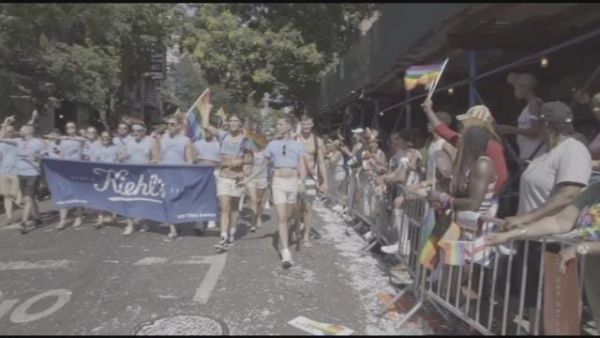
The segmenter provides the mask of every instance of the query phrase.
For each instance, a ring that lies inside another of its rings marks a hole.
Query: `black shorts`
[[[21,191],[23,196],[30,197],[34,197],[36,196],[39,184],[39,175],[35,176],[20,176],[19,174],[19,182]]]

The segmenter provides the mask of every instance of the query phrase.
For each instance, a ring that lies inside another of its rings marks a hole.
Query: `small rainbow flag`
[[[404,79],[405,89],[409,91],[415,88],[420,85],[425,86],[428,90],[433,85],[440,74],[443,70],[444,62],[434,64],[418,66],[412,66],[407,69],[405,73]]]
[[[206,89],[199,97],[186,113],[186,136],[190,137],[194,141],[202,139],[203,135],[202,126],[202,113],[206,111],[211,109],[211,93],[210,89]]]
[[[438,243],[440,248],[444,251],[443,256],[443,264],[448,265],[456,266],[460,266],[465,265],[468,254],[470,250],[474,243],[467,241],[442,241]]]

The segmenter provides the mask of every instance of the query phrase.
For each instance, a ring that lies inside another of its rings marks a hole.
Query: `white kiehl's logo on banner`
[[[155,174],[146,175],[140,174],[136,180],[131,177],[129,171],[125,169],[112,169],[94,168],[93,173],[102,178],[101,183],[94,183],[93,188],[99,192],[111,191],[119,196],[109,197],[109,200],[114,202],[125,201],[144,201],[162,204],[166,195],[165,190],[165,185],[160,177]]]

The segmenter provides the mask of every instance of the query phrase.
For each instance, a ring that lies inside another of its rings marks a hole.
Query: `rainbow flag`
[[[186,113],[186,136],[190,137],[194,141],[202,139],[203,135],[202,126],[202,113],[206,111],[211,109],[211,93],[210,89],[206,89],[199,97]]]
[[[467,257],[474,243],[466,241],[442,241],[438,243],[439,247],[443,250],[443,262],[445,265],[460,266],[465,265]]]
[[[418,66],[412,66],[407,69],[405,73],[404,79],[405,89],[409,91],[415,88],[420,85],[425,86],[428,90],[438,77],[442,71],[443,66],[445,62],[433,64]]]

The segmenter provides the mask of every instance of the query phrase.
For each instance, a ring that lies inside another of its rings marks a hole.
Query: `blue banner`
[[[54,203],[57,208],[85,207],[93,209],[102,210],[133,218],[139,218],[175,224],[188,222],[216,220],[218,209],[215,179],[212,167],[176,165],[136,165],[50,159],[43,159],[42,164],[47,183]]]

